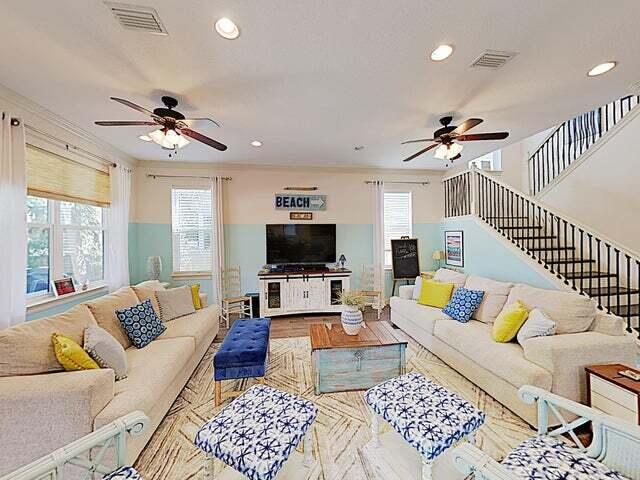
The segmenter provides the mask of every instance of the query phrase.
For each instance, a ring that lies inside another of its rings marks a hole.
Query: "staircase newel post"
[[[471,167],[469,178],[470,186],[469,194],[470,196],[470,214],[474,216],[478,216],[477,207],[477,197],[478,193],[476,187],[478,175],[475,165]]]

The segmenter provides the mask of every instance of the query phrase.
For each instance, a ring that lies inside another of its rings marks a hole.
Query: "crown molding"
[[[9,108],[12,106],[20,111],[19,113],[27,113],[29,116],[38,118],[46,123],[47,127],[41,128],[52,135],[58,137],[55,132],[50,131],[49,125],[54,126],[56,130],[62,130],[72,136],[66,139],[60,138],[61,141],[69,141],[69,143],[74,143],[79,139],[98,150],[94,153],[108,156],[115,160],[123,162],[132,167],[137,164],[138,160],[125,153],[56,113],[49,110],[37,103],[0,84],[0,104],[7,104]],[[23,119],[28,126],[31,122],[29,117]]]

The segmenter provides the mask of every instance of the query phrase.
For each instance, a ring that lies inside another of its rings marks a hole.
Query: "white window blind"
[[[411,192],[384,192],[384,236],[385,264],[386,268],[391,266],[391,239],[398,239],[404,236],[412,237],[412,220],[411,197]]]
[[[173,261],[173,273],[209,272],[212,267],[212,224],[211,191],[207,189],[172,188],[172,239]]]

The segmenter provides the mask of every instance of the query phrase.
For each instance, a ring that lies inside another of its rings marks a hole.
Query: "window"
[[[474,167],[480,170],[489,171],[501,171],[501,150],[496,150],[496,151],[486,154],[473,160],[469,161],[468,166],[470,168]]]
[[[194,273],[211,271],[212,265],[212,223],[211,190],[207,189],[179,188],[172,188],[172,235],[173,273]]]
[[[412,223],[411,192],[384,192],[384,238],[385,260],[385,267],[391,267],[391,239],[398,239],[404,236],[412,237]]]
[[[30,296],[40,295],[50,293],[50,280],[71,277],[77,286],[101,283],[104,278],[104,239],[103,208],[77,203],[50,200],[34,196],[27,196],[27,276],[26,293]]]

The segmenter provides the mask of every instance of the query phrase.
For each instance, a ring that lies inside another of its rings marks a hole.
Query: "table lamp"
[[[439,267],[440,269],[442,260],[445,259],[445,252],[441,250],[435,250],[432,255],[432,259],[436,261],[437,263],[438,269]]]

